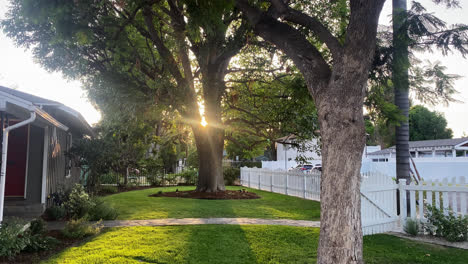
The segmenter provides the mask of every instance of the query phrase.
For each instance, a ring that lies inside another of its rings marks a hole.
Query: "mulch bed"
[[[3,258],[5,257],[0,257],[0,264],[23,264],[38,263],[43,260],[45,260],[49,258],[53,255],[67,248],[78,244],[88,238],[74,239],[66,238],[62,235],[60,231],[56,230],[52,230],[48,231],[47,235],[57,239],[61,242],[53,248],[49,250],[42,251],[36,252],[23,252],[11,259]]]
[[[220,192],[207,192],[187,191],[165,192],[156,193],[148,196],[153,197],[170,197],[180,198],[203,199],[222,200],[226,200],[235,199],[233,200],[242,199],[257,199],[262,198],[255,193],[248,192],[244,189],[239,191],[228,190]]]

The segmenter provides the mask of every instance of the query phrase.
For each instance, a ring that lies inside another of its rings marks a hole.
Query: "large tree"
[[[295,1],[291,7],[287,1],[273,0],[267,5],[252,6],[247,0],[236,0],[237,4],[252,25],[256,34],[275,45],[290,57],[303,75],[310,93],[317,107],[322,145],[323,174],[321,180],[321,224],[318,254],[318,263],[362,263],[362,234],[360,208],[360,167],[365,140],[363,112],[363,103],[368,75],[374,53],[378,19],[384,0],[349,0],[349,14],[346,8],[347,1],[335,1],[315,3]],[[337,31],[332,31],[333,24],[316,6],[328,6],[328,14],[335,12],[345,13],[341,18],[333,20],[341,22]]]
[[[183,0],[152,1],[148,0],[122,1],[99,1],[91,0],[69,1],[12,1],[7,18],[2,24],[6,33],[20,45],[31,48],[38,61],[50,70],[60,71],[72,78],[85,79],[94,90],[117,89],[131,96],[135,93],[140,93],[152,99],[153,103],[168,105],[173,111],[177,111],[192,128],[200,161],[198,190],[210,192],[225,190],[222,172],[222,158],[224,139],[224,132],[221,107],[221,100],[226,88],[224,80],[231,58],[236,55],[245,44],[248,28],[242,20],[231,1]],[[200,114],[200,104],[204,109],[204,113]]]

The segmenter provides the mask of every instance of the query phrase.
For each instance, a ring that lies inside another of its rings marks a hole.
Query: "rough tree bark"
[[[310,92],[317,106],[322,143],[322,157],[323,171],[321,181],[321,226],[318,253],[318,263],[363,263],[362,252],[362,236],[360,206],[360,168],[365,139],[363,112],[363,102],[368,74],[374,52],[378,19],[384,0],[351,0],[349,22],[344,43],[340,43],[319,20],[299,11],[289,8],[284,0],[271,0],[272,5],[266,13],[249,5],[248,0],[236,0],[237,6],[253,25],[255,33],[275,45],[288,55],[303,74]],[[333,62],[328,64],[318,50],[307,39],[302,33],[277,18],[307,28],[326,44],[332,54]]]
[[[222,167],[222,163],[224,140],[224,130],[214,128],[210,126],[204,127],[199,125],[192,126],[195,138],[199,160],[199,177],[196,190],[203,192],[211,192],[224,191],[225,189]]]
[[[222,163],[225,133],[222,123],[221,114],[222,116],[221,102],[221,98],[225,88],[224,78],[229,60],[209,65],[202,66],[202,73],[204,74],[203,83],[203,87],[205,114],[207,125],[203,126],[199,124],[192,126],[195,138],[199,160],[199,177],[197,185],[197,191],[210,192],[225,191]]]

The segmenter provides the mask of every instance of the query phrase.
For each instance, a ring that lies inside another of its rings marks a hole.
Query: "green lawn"
[[[208,264],[237,263],[241,264],[256,263],[315,263],[319,229],[283,226],[267,226],[202,225],[198,226],[142,227],[113,228],[77,247],[69,248],[50,259],[46,263],[193,263]],[[364,255],[366,263],[465,263],[468,258],[468,251],[419,243],[387,235],[374,235],[364,237]]]
[[[227,187],[227,189],[236,190],[244,188],[250,191],[257,193],[262,198],[250,200],[208,200],[179,198],[157,197],[150,197],[147,195],[156,193],[159,191],[191,190],[195,187],[174,187],[158,188],[135,191],[125,192],[108,196],[101,198],[117,209],[119,214],[118,219],[148,219],[171,218],[197,218],[220,217],[245,217],[254,218],[277,219],[319,220],[320,216],[320,204],[319,202],[278,194],[250,189],[243,187]]]

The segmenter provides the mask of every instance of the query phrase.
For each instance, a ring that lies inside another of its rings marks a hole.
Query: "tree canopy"
[[[447,128],[447,121],[444,116],[440,113],[432,111],[421,105],[412,106],[409,112],[410,139],[412,141],[423,140],[444,139],[453,138],[453,131],[449,128]]]

